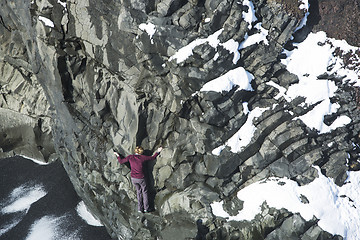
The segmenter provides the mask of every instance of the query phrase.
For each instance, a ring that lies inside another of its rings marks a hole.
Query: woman
[[[128,162],[130,163],[131,171],[131,179],[137,191],[138,207],[138,212],[150,212],[149,206],[147,185],[145,179],[143,168],[143,163],[146,161],[153,160],[159,155],[162,150],[162,147],[159,147],[156,152],[153,156],[148,156],[142,155],[144,150],[141,146],[137,146],[134,151],[135,153],[134,155],[130,155],[122,159],[119,154],[115,151],[114,153],[118,160],[120,164]]]

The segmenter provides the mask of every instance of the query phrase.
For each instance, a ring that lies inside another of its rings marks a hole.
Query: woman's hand
[[[119,157],[119,154],[118,153],[114,151],[114,155],[117,157]]]
[[[159,147],[156,152],[160,153],[163,149],[162,147]]]

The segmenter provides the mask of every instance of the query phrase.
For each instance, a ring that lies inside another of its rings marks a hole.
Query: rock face
[[[331,1],[319,0],[316,10],[314,11],[318,11],[318,16],[314,19],[316,19],[316,26],[313,27],[316,32],[321,30],[326,31],[329,36],[335,38],[340,39],[344,39],[350,44],[356,46],[360,46],[360,41],[358,37],[357,37],[360,33],[360,21],[358,17],[360,13],[360,5],[359,1],[337,1],[333,0]]]
[[[26,154],[49,161],[60,158],[77,192],[91,210],[107,228],[112,237],[122,239],[272,239],[306,236],[310,239],[325,238],[330,236],[318,226],[316,219],[308,223],[298,215],[263,206],[263,213],[251,222],[227,222],[212,215],[211,202],[223,200],[226,211],[232,215],[242,209],[242,204],[235,196],[236,191],[254,182],[270,176],[288,177],[303,185],[313,180],[318,174],[311,166],[317,165],[340,185],[344,182],[349,165],[355,167],[359,150],[351,144],[359,140],[359,109],[355,100],[356,90],[343,84],[332,76],[322,76],[336,81],[340,90],[333,101],[341,102],[340,112],[352,117],[352,122],[345,128],[340,128],[328,134],[319,134],[292,118],[302,115],[315,106],[303,107],[301,98],[288,102],[284,99],[273,100],[278,90],[267,83],[271,81],[285,88],[298,81],[297,76],[288,72],[280,62],[281,53],[304,15],[293,7],[295,1],[253,0],[257,19],[268,32],[268,45],[263,42],[240,50],[240,60],[234,65],[234,56],[223,46],[212,47],[210,40],[197,45],[186,60],[173,57],[177,51],[197,39],[205,39],[218,33],[218,41],[223,44],[231,40],[241,42],[248,35],[254,34],[254,29],[243,19],[243,14],[252,10],[242,1],[175,1],[167,0],[145,1],[44,0],[31,2],[27,0],[4,0],[0,7],[1,23],[0,73],[1,97],[1,133],[7,136],[0,141],[3,155]],[[136,214],[136,194],[131,184],[129,169],[118,164],[112,153],[114,148],[124,155],[129,155],[137,144],[152,152],[160,145],[165,147],[160,157],[147,166],[155,214],[142,216]],[[248,108],[265,107],[271,108],[254,121],[257,131],[249,144],[240,152],[234,153],[226,147],[218,157],[210,152],[226,142],[248,119],[244,103],[248,103]],[[241,65],[253,74],[252,91],[233,89],[227,92],[198,92],[204,84]],[[332,122],[337,116],[328,116],[328,123]]]

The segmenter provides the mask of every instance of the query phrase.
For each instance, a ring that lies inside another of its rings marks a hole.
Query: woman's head
[[[134,151],[136,154],[142,155],[144,151],[144,150],[141,146],[137,146]]]

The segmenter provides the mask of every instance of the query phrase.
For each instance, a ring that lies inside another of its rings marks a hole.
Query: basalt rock
[[[112,237],[122,239],[263,239],[290,238],[300,236],[304,239],[321,238],[329,235],[316,225],[316,219],[309,222],[284,210],[275,210],[264,205],[261,213],[252,221],[228,222],[212,214],[210,204],[215,201],[225,200],[225,211],[235,215],[242,207],[242,202],[233,199],[238,190],[254,182],[272,176],[292,178],[301,185],[309,183],[318,176],[312,165],[318,165],[327,176],[335,179],[337,184],[342,184],[359,151],[352,143],[359,140],[359,108],[354,100],[356,92],[337,80],[340,91],[336,96],[342,103],[339,111],[352,117],[352,122],[345,128],[340,128],[328,134],[318,134],[300,121],[291,120],[309,111],[300,104],[304,99],[299,98],[289,102],[281,98],[275,107],[273,97],[279,91],[266,83],[272,81],[285,88],[298,81],[297,76],[288,72],[280,62],[282,50],[288,44],[304,13],[298,11],[296,1],[277,1],[253,0],[257,19],[268,32],[268,44],[262,42],[240,50],[240,60],[234,64],[232,53],[220,46],[214,48],[208,41],[196,46],[185,61],[170,58],[181,48],[198,39],[204,39],[222,29],[218,37],[221,44],[230,40],[242,42],[246,35],[251,35],[249,24],[243,19],[242,14],[251,10],[241,1],[174,1],[168,0],[144,1],[44,0],[40,1],[16,0],[4,0],[0,5],[0,73],[1,139],[0,146],[4,155],[23,154],[49,162],[59,157],[77,192],[92,212],[105,226]],[[136,194],[130,180],[129,168],[124,165],[120,166],[113,155],[113,148],[123,155],[130,154],[136,145],[141,145],[151,154],[160,145],[166,147],[157,160],[147,165],[147,177],[151,187],[152,204],[156,211],[153,215],[140,216],[136,212]],[[253,122],[257,129],[250,143],[240,152],[235,153],[226,147],[218,157],[210,152],[224,143],[243,126],[248,118],[243,102],[248,102],[248,108],[265,107],[270,109]],[[252,91],[239,91],[235,88],[228,92],[198,92],[204,84],[239,66],[253,74]],[[336,116],[328,117],[329,124]],[[324,79],[334,79],[324,75]]]

